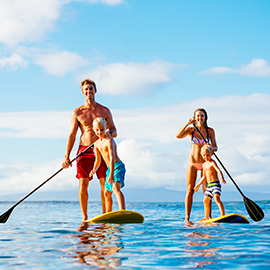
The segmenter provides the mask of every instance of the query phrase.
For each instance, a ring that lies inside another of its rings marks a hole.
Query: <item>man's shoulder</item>
[[[105,106],[98,103],[96,103],[96,107],[95,108],[97,115],[99,115],[101,117],[105,118],[107,121],[108,117],[112,116],[111,115],[111,111]]]
[[[84,108],[85,110],[85,108],[84,104],[80,106],[73,110],[73,114],[77,115],[81,113],[83,110]]]
[[[110,111],[109,108],[97,102],[96,103],[96,107],[100,109]]]
[[[80,106],[76,108],[75,108],[73,112],[80,111],[84,106],[84,104]]]

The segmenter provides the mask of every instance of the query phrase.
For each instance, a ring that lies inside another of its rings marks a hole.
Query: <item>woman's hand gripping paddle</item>
[[[33,190],[16,203],[13,206],[0,216],[0,223],[5,223],[8,219],[12,212],[14,208],[22,202],[28,197],[41,187],[55,176],[64,169],[62,168],[60,169],[46,180]],[[93,147],[93,144],[90,145],[90,146],[85,149],[85,150],[80,153],[74,158],[70,161],[70,164],[82,155],[88,150],[92,147]]]
[[[213,154],[220,164],[227,174],[242,196],[245,204],[246,209],[249,215],[253,220],[257,222],[263,219],[264,217],[264,213],[262,209],[254,202],[245,196],[236,183],[225,167],[215,153],[213,151]],[[196,130],[200,135],[205,142],[207,143],[206,139],[204,137],[200,131],[196,126],[197,125],[193,124]]]

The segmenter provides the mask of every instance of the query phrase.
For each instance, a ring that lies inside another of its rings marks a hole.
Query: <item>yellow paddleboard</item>
[[[232,213],[233,214],[229,214],[222,216],[218,217],[207,220],[202,220],[198,222],[209,223],[242,223],[250,223],[248,219],[240,214]]]
[[[88,222],[96,224],[99,223],[115,223],[119,224],[130,223],[143,223],[144,219],[144,216],[139,213],[134,211],[124,210],[116,210],[118,211],[114,211],[110,212],[100,215],[86,221]]]

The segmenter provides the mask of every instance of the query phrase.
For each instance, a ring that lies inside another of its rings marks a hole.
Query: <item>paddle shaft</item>
[[[230,174],[225,167],[221,161],[215,153],[213,150],[213,154],[220,164],[229,177],[240,193],[244,198],[245,196],[236,183]],[[193,124],[197,132],[198,132],[205,142],[206,144],[207,142],[205,138],[195,124]]]
[[[51,176],[37,187],[26,195],[21,199],[17,202],[8,210],[5,212],[9,212],[9,210],[11,215],[12,210],[18,205],[31,195],[41,187],[49,181],[55,176],[63,170],[64,169],[63,167],[60,169]],[[87,151],[92,147],[93,147],[93,144],[90,145],[90,146],[85,149],[85,150],[81,152],[74,158],[69,162],[69,164],[73,163],[73,162]]]
[[[243,197],[244,202],[246,207],[246,209],[249,215],[253,220],[257,222],[263,219],[264,215],[264,213],[262,209],[254,202],[246,197],[235,182],[225,167],[214,152],[213,153],[214,155],[230,178],[240,193]],[[206,140],[200,131],[196,126],[194,123],[194,126],[197,131],[206,143],[208,142]]]

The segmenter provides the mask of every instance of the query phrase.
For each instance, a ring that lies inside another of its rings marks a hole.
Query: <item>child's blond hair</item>
[[[105,119],[101,117],[96,117],[98,118],[95,118],[93,122],[93,126],[95,125],[102,126],[105,130],[107,126],[107,123]]]
[[[211,145],[207,144],[205,144],[201,149],[201,153],[208,152],[211,154],[213,154],[213,149]]]

